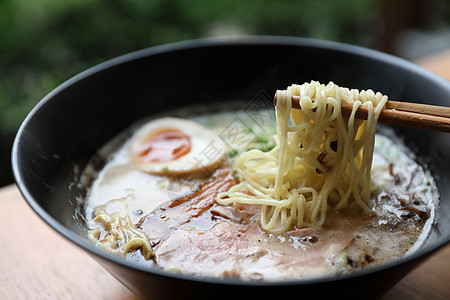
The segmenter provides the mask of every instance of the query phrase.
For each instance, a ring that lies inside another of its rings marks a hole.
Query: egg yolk
[[[142,162],[159,163],[168,162],[179,158],[189,152],[191,148],[191,144],[190,137],[178,130],[174,129],[164,129],[153,133],[146,138],[142,143],[139,151],[137,155]]]

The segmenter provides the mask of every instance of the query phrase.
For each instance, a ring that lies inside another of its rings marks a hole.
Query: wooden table
[[[62,237],[40,219],[25,202],[15,185],[0,188],[0,299],[138,299],[83,251]],[[408,275],[381,299],[383,300],[398,299],[450,299],[450,245],[447,245]],[[417,63],[450,80],[450,50],[419,61]]]

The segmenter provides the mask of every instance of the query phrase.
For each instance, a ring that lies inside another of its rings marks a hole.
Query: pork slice
[[[170,201],[161,206],[145,216],[138,222],[137,227],[143,230],[149,238],[152,247],[157,245],[174,230],[178,229],[182,225],[188,223],[191,219],[199,217],[208,210],[216,203],[217,194],[227,191],[228,189],[239,182],[232,176],[230,169],[221,169],[216,171],[210,180],[200,185],[186,194]]]
[[[321,241],[314,243],[305,242],[297,237],[292,237],[287,234],[273,235],[265,233],[256,224],[246,225],[223,221],[215,225],[211,230],[201,231],[191,227],[184,227],[174,232],[161,243],[155,252],[155,260],[160,267],[167,270],[176,270],[183,273],[211,277],[236,277],[245,280],[269,280],[274,281],[290,279],[311,278],[320,276],[333,271],[334,267],[331,259],[348,244],[352,237],[342,236],[339,239],[327,242]]]

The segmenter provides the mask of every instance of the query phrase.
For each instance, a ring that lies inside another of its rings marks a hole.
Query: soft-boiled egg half
[[[137,131],[132,138],[130,149],[131,158],[133,162],[140,170],[157,175],[178,175],[182,176],[192,174],[209,173],[221,165],[226,156],[226,145],[215,133],[195,122],[188,120],[169,117],[153,120],[146,124]]]

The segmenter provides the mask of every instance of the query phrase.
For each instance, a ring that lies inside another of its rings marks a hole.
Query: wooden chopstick
[[[450,132],[450,107],[437,106],[397,101],[388,101],[385,107],[381,112],[378,121],[383,123],[402,126],[447,132]],[[355,117],[359,119],[367,119],[368,113],[368,108],[364,106],[360,106],[356,112]],[[348,117],[350,116],[353,109],[353,104],[345,103],[341,104],[342,115]],[[301,96],[292,96],[292,108],[301,109],[299,102]],[[274,105],[276,105],[276,94],[274,100]]]

